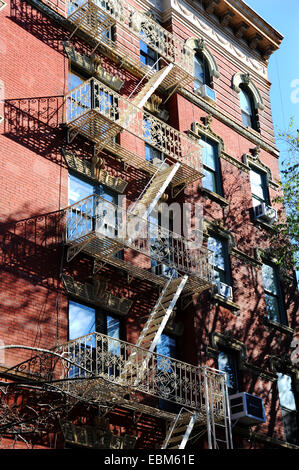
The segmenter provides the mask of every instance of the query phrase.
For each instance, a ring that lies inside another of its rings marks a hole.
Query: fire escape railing
[[[108,201],[97,195],[92,195],[64,209],[66,230],[65,237],[65,242],[69,245],[80,243],[84,244],[85,251],[89,251],[88,240],[92,245],[92,252],[101,255],[101,244],[97,253],[95,246],[95,240],[90,238],[91,234],[98,239],[107,239],[114,243],[116,252],[123,248],[129,248],[183,273],[196,276],[208,283],[212,283],[213,271],[213,253],[201,245],[201,233],[197,232],[188,238],[180,235],[149,220],[144,219],[127,210]]]
[[[176,65],[176,78],[177,82],[186,80],[191,81],[194,75],[194,51],[186,46],[184,41],[180,38],[169,32],[148,15],[136,9],[128,3],[117,0],[83,1],[77,0],[69,0],[67,4],[67,15],[69,20],[78,28],[82,30],[96,41],[111,48],[108,42],[115,43],[107,38],[107,32],[112,26],[117,25],[118,29],[118,33],[123,32],[120,36],[123,41],[128,33],[137,40],[141,40],[146,44],[168,63],[172,63]],[[127,54],[130,54],[130,50],[133,45],[128,43]],[[118,41],[114,44],[118,45]]]
[[[120,131],[127,131],[175,161],[184,163],[198,172],[202,171],[201,154],[201,147],[197,140],[193,140],[183,133],[175,129],[146,111],[140,109],[131,102],[108,87],[95,78],[91,78],[69,92],[66,96],[66,122],[69,128],[75,135],[79,134],[83,135],[94,142],[98,148],[105,148]]]

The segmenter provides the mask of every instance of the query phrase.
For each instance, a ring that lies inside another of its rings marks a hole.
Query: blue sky
[[[299,0],[244,0],[246,4],[254,10],[285,37],[279,50],[270,57],[268,70],[270,83],[272,82],[271,94],[272,112],[276,136],[279,131],[287,130],[291,117],[293,117],[295,129],[299,129]],[[277,145],[281,152],[281,160],[287,158],[286,146],[277,139]]]

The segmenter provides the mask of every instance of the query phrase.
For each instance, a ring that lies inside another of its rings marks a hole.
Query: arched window
[[[256,113],[252,96],[250,90],[248,90],[242,83],[240,86],[240,103],[242,118],[242,122],[245,127],[251,127],[249,128],[257,129]]]
[[[196,55],[195,53],[194,66],[194,74],[195,78],[194,83],[194,90],[196,90],[201,87],[201,86],[206,84],[206,85],[210,86],[211,81],[210,76],[210,74],[207,62],[203,55],[204,54],[197,53]]]

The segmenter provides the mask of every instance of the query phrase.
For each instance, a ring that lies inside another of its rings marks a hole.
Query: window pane
[[[94,191],[93,185],[90,184],[77,177],[70,174],[69,176],[68,197],[68,201],[69,205],[73,204],[88,196],[93,195]]]
[[[278,294],[278,288],[277,283],[275,270],[271,265],[263,264],[262,269],[262,274],[264,286],[265,289],[273,294]]]
[[[203,188],[204,188],[216,193],[217,192],[216,175],[214,172],[205,168],[203,168],[202,172],[204,175],[202,182]]]
[[[69,338],[70,340],[78,338],[94,331],[95,331],[95,309],[75,302],[73,301],[69,301]]]
[[[255,171],[251,169],[250,172],[250,180],[252,195],[257,197],[258,198],[262,201],[266,201],[266,184],[265,177],[262,173]]]
[[[224,270],[225,270],[225,253],[224,244],[221,240],[211,237],[209,237],[208,242],[208,249],[210,249],[214,254],[214,262],[215,266]]]
[[[108,315],[107,316],[107,335],[117,339],[120,339],[120,324],[119,320],[115,318]]]
[[[156,351],[159,354],[173,358],[177,357],[176,356],[176,343],[175,339],[171,338],[168,336],[164,334],[162,334],[157,344]]]
[[[204,165],[214,170],[216,170],[216,146],[207,141],[201,138],[200,142],[202,155],[202,160]]]
[[[291,410],[295,411],[296,409],[295,399],[294,394],[292,390],[292,381],[291,376],[280,373],[278,373],[278,382],[277,380],[279,395],[280,405],[290,410]]]
[[[248,93],[241,89],[240,94],[240,102],[241,110],[245,112],[247,115],[251,116],[252,114],[252,107],[250,98],[248,94]]]
[[[115,318],[108,315],[107,316],[107,334],[108,336],[116,339],[120,339],[120,324],[119,320]],[[120,354],[120,344],[118,341],[108,340],[108,351],[113,354],[118,355]]]
[[[84,82],[84,79],[80,76],[72,72],[69,72],[68,79],[68,89],[69,91],[75,88]]]
[[[196,79],[194,82],[194,89],[196,89],[198,88],[205,83],[204,71],[204,67],[203,60],[197,56],[195,56],[194,67],[194,75]]]
[[[218,358],[218,366],[219,370],[226,373],[228,387],[233,391],[237,391],[238,389],[237,371],[236,370],[235,358],[232,354],[225,352],[220,352]]]
[[[158,59],[158,53],[151,48],[145,43],[141,40],[140,41],[140,60],[142,64],[148,65],[151,67],[155,64],[155,69],[158,70],[158,63],[156,64],[156,63]]]
[[[279,305],[277,297],[267,294],[265,294],[266,307],[267,311],[268,318],[277,322],[281,322],[280,314]]]
[[[162,160],[162,152],[147,144],[145,144],[145,157],[147,161],[151,161],[155,158],[157,158],[160,160]]]

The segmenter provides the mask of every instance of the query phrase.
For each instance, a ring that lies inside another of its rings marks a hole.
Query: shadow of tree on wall
[[[229,203],[227,207],[221,210],[217,209],[221,223],[219,228],[233,233],[235,244],[230,245],[240,251],[242,255],[237,255],[232,249],[230,256],[234,302],[240,305],[240,311],[237,316],[228,308],[218,302],[211,308],[212,298],[208,292],[194,300],[196,312],[194,320],[194,331],[198,332],[194,339],[198,353],[198,360],[202,365],[208,360],[213,367],[218,367],[217,360],[213,360],[204,345],[211,347],[211,335],[215,332],[220,332],[228,338],[232,338],[245,344],[248,355],[245,363],[240,371],[240,376],[242,383],[240,389],[259,396],[264,399],[268,421],[264,424],[253,428],[258,432],[283,440],[283,436],[278,429],[282,422],[276,378],[271,367],[270,356],[284,357],[290,361],[292,335],[286,331],[269,326],[267,322],[267,315],[261,270],[261,264],[255,255],[255,248],[269,248],[269,237],[266,229],[260,228],[253,223],[251,193],[249,175],[236,169],[232,170],[225,163],[222,169],[224,196]],[[294,329],[296,324],[296,314],[298,307],[296,300],[296,281],[291,268],[288,280],[281,279],[282,283],[287,285],[285,300],[285,308],[288,314],[289,326]],[[211,201],[205,201],[205,216],[208,220],[215,221],[215,203]]]

